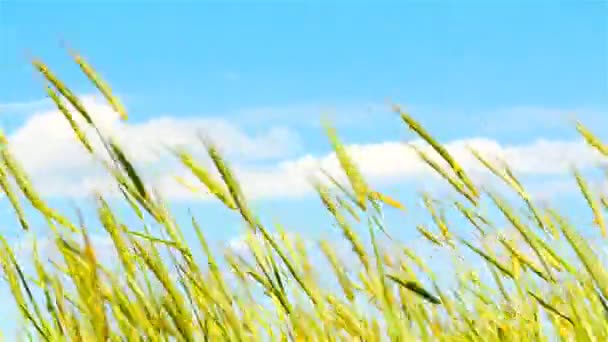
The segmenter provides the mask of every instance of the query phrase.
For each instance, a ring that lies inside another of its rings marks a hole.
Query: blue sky
[[[27,60],[28,53],[40,57],[79,94],[88,95],[94,91],[60,46],[62,40],[83,54],[103,75],[130,109],[130,124],[118,127],[135,147],[130,152],[141,159],[142,168],[167,172],[169,162],[142,154],[144,142],[188,143],[192,126],[214,131],[251,184],[254,204],[265,219],[280,219],[290,229],[306,234],[319,235],[330,229],[328,222],[319,212],[318,200],[307,191],[297,189],[302,183],[291,180],[305,156],[321,161],[330,150],[318,121],[325,112],[332,116],[345,142],[358,145],[363,169],[385,190],[414,205],[415,191],[424,186],[425,172],[409,170],[407,157],[401,165],[387,155],[393,143],[413,138],[386,105],[391,101],[405,105],[438,139],[455,145],[484,137],[478,146],[504,150],[535,190],[556,200],[584,222],[590,219],[574,205],[580,201],[567,182],[563,163],[578,163],[583,167],[590,167],[594,160],[582,151],[570,119],[578,117],[605,137],[599,126],[608,123],[608,4],[599,1],[561,2],[496,2],[484,5],[479,2],[412,2],[400,5],[394,3],[300,2],[240,2],[156,3],[148,5],[126,1],[122,3],[0,3],[0,125],[13,139],[18,155],[43,184],[55,206],[68,210],[67,185],[84,190],[97,176],[83,158],[70,165],[73,150],[63,150],[66,142],[60,114],[53,114],[44,99],[44,91]],[[238,222],[210,201],[175,196],[173,202],[178,218],[184,219],[187,208],[195,208],[214,241],[226,241],[238,235]],[[413,209],[408,224],[395,217],[394,222],[411,230],[422,216]],[[22,238],[19,230],[6,223],[2,229],[14,242]],[[277,192],[259,189],[277,179]],[[0,200],[3,217],[10,217],[10,208]],[[91,100],[90,105],[106,113],[101,101]]]

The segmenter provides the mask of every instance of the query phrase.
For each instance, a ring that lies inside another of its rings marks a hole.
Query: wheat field
[[[263,225],[245,197],[233,170],[211,141],[202,141],[215,169],[209,170],[184,150],[174,149],[170,153],[199,180],[192,191],[202,188],[241,219],[249,232],[242,252],[212,253],[197,218],[186,226],[177,224],[162,197],[146,184],[117,142],[102,134],[78,97],[41,60],[33,59],[32,64],[44,80],[47,94],[70,124],[79,143],[111,174],[123,200],[141,220],[144,231],[127,226],[112,208],[112,202],[101,195],[96,196],[97,216],[115,250],[120,267],[106,268],[90,240],[87,226],[52,208],[31,184],[27,173],[13,155],[6,135],[1,135],[0,185],[23,230],[30,229],[24,206],[30,206],[45,217],[62,262],[49,264],[40,258],[36,249],[32,251],[34,274],[26,274],[4,236],[0,253],[3,282],[10,288],[14,302],[23,319],[24,339],[47,341],[487,341],[608,341],[608,276],[604,252],[583,238],[576,223],[550,206],[536,203],[506,163],[495,163],[478,151],[470,150],[477,160],[518,199],[508,202],[503,195],[484,188],[411,115],[395,105],[396,123],[413,132],[429,146],[432,154],[411,145],[421,159],[458,194],[455,200],[445,203],[421,194],[432,225],[414,227],[427,247],[445,251],[443,263],[455,266],[457,279],[451,284],[443,283],[427,263],[406,244],[394,240],[383,220],[384,211],[398,211],[407,221],[408,209],[398,198],[372,188],[347,152],[333,126],[326,124],[326,133],[347,181],[343,183],[330,176],[310,180],[326,210],[317,215],[329,215],[356,259],[347,261],[336,252],[335,241],[318,241],[313,247],[325,258],[326,267],[311,261],[310,252],[301,236],[276,233],[274,228]],[[608,198],[594,190],[578,170],[572,172],[604,246],[606,234],[604,213],[608,208]],[[128,120],[127,110],[90,65],[76,53],[71,53],[74,61],[123,120]],[[467,220],[471,238],[462,236],[446,220],[441,208],[450,208]],[[481,205],[492,206],[516,233],[515,237],[497,234],[493,218],[481,211]],[[602,158],[608,157],[608,147],[582,124],[575,125],[579,133]],[[186,241],[184,231],[195,232],[197,241]],[[365,237],[354,229],[354,225],[367,227]],[[481,272],[489,272],[491,281],[480,281]],[[195,259],[193,251],[203,251],[204,260]],[[95,149],[91,139],[101,140],[101,149]],[[567,250],[555,248],[557,241],[567,246]],[[96,136],[84,134],[92,128]]]

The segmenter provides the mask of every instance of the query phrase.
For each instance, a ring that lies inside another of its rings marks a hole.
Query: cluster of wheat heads
[[[83,104],[43,62],[34,59],[33,64],[47,84],[47,93],[68,122],[82,147],[97,158],[114,179],[122,197],[145,226],[142,232],[125,225],[102,194],[96,197],[97,219],[110,237],[120,266],[111,270],[100,261],[83,222],[75,223],[48,205],[36,191],[11,151],[6,137],[1,135],[0,185],[24,230],[28,228],[28,218],[21,203],[25,201],[46,218],[61,261],[49,263],[40,258],[37,248],[32,248],[33,274],[27,275],[4,237],[0,251],[3,281],[9,287],[26,325],[26,335],[37,340],[60,341],[128,340],[147,341],[255,341],[259,340],[304,341],[495,341],[534,341],[539,340],[608,341],[608,274],[600,254],[565,217],[547,205],[537,206],[505,162],[498,166],[475,150],[470,152],[518,197],[524,209],[518,210],[502,196],[476,185],[456,159],[408,114],[394,107],[405,125],[429,145],[427,151],[412,145],[417,155],[458,193],[457,199],[443,204],[425,194],[422,198],[432,225],[415,227],[426,244],[447,251],[445,263],[457,265],[456,282],[444,285],[420,256],[406,245],[396,242],[389,247],[378,240],[393,240],[384,225],[382,208],[406,212],[401,202],[371,188],[329,124],[326,132],[347,181],[342,183],[326,172],[326,178],[312,180],[315,190],[357,260],[343,260],[332,242],[320,241],[314,246],[328,263],[324,268],[313,262],[301,236],[289,239],[261,223],[249,206],[234,172],[210,141],[203,142],[215,171],[204,167],[185,151],[176,149],[171,152],[200,182],[200,186],[242,219],[250,235],[244,244],[248,256],[231,251],[215,256],[194,216],[188,228],[178,226],[166,204],[142,179],[117,142],[103,135]],[[596,226],[605,237],[603,213],[608,207],[607,199],[591,190],[581,173],[573,172]],[[86,61],[74,52],[75,62],[125,121],[127,111]],[[489,246],[487,237],[497,232],[491,217],[479,210],[482,202],[492,205],[513,229],[520,243],[505,235],[497,235],[497,245]],[[465,218],[476,238],[466,238],[451,228],[442,212],[447,207]],[[608,147],[580,124],[576,128],[599,156],[608,157]],[[184,238],[183,229],[192,229],[199,240],[193,243]],[[559,240],[569,246],[570,255],[552,247]],[[489,272],[491,281],[482,282],[477,275],[483,268]],[[366,237],[354,231],[357,223],[367,228]],[[193,257],[193,250],[204,251],[203,261]],[[86,132],[94,132],[100,144],[93,144]],[[335,281],[335,286],[328,286],[327,274]]]

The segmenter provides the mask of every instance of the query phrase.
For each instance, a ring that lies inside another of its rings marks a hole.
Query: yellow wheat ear
[[[347,152],[345,147],[340,140],[337,135],[336,129],[326,121],[323,123],[325,127],[326,133],[330,140],[331,146],[342,169],[345,173],[355,194],[356,202],[359,207],[363,210],[366,210],[369,188],[362,175],[358,167]]]
[[[393,198],[387,195],[381,193],[377,191],[372,191],[369,196],[373,199],[378,200],[396,209],[397,209],[405,211],[405,206],[401,203]]]
[[[439,143],[415,120],[408,114],[402,111],[400,107],[396,105],[394,105],[393,109],[400,114],[402,120],[406,123],[408,127],[433,148],[444,160],[475,199],[479,197],[479,192],[462,167],[451,155],[444,146]]]
[[[122,120],[126,121],[128,118],[127,110],[118,97],[114,95],[110,87],[87,61],[77,52],[69,47],[65,41],[62,43],[81,70],[93,84],[102,94],[111,106],[113,110],[117,112]]]
[[[588,129],[577,120],[576,125],[576,130],[580,133],[587,143],[604,156],[608,156],[608,145],[604,144],[601,140]]]

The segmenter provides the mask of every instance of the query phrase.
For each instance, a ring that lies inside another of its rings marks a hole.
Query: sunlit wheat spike
[[[65,105],[61,99],[57,94],[51,87],[46,87],[47,93],[61,113],[62,113],[70,125],[75,134],[77,138],[89,153],[94,153],[93,149],[89,141],[84,133],[80,128],[77,122],[73,118],[69,110]]]
[[[362,175],[358,167],[347,152],[345,147],[339,139],[335,129],[327,123],[325,124],[326,133],[330,140],[330,142],[342,169],[346,175],[356,196],[357,203],[362,210],[365,210],[367,206],[367,200],[369,188]]]
[[[144,199],[148,199],[149,195],[145,188],[144,183],[133,165],[129,160],[118,143],[114,141],[110,141],[109,145],[113,154],[113,156],[116,160],[122,167],[140,195]]]
[[[4,166],[0,165],[0,186],[3,192],[7,197],[11,205],[14,209],[23,230],[29,230],[29,225],[16,193],[14,191],[4,168]]]
[[[257,218],[254,216],[249,207],[246,198],[239,182],[235,174],[227,162],[223,158],[214,144],[207,138],[199,133],[199,137],[206,149],[208,154],[216,168],[222,179],[234,204],[245,221],[248,223],[249,227],[255,230],[261,227]]]
[[[134,248],[137,252],[138,256],[142,258],[148,268],[152,272],[162,285],[170,297],[173,305],[175,306],[177,313],[182,316],[184,320],[172,317],[178,331],[187,340],[192,339],[193,334],[192,327],[187,322],[191,319],[182,295],[171,280],[167,269],[153,249],[147,249],[135,240],[132,240]]]
[[[498,197],[498,195],[488,192],[489,196],[496,206],[512,225],[515,228],[519,231],[524,240],[532,249],[540,261],[548,277],[553,281],[555,281],[553,274],[544,256],[541,252],[538,242],[537,236],[524,224],[520,220],[514,213],[513,211],[504,200]]]
[[[99,219],[102,224],[103,228],[107,231],[111,238],[115,249],[122,264],[123,265],[128,276],[133,277],[135,273],[135,266],[129,255],[130,251],[127,241],[123,236],[123,229],[121,229],[119,224],[116,220],[107,202],[102,198],[104,197],[98,195],[97,198],[98,206],[97,210]]]
[[[367,254],[363,245],[346,220],[338,210],[336,205],[330,197],[328,189],[318,182],[313,181],[313,185],[326,208],[334,217],[345,238],[348,240],[359,259],[366,269],[370,268]]]
[[[477,205],[477,199],[456,179],[448,174],[438,163],[433,160],[423,151],[419,148],[413,144],[410,144],[409,147],[413,149],[422,160],[426,164],[434,170],[440,176],[446,180],[456,191],[464,196],[474,205]]]
[[[432,243],[436,245],[441,247],[443,244],[442,239],[438,237],[429,231],[421,225],[419,225],[415,228],[422,234],[423,237]]]
[[[354,287],[351,281],[348,277],[344,268],[341,264],[337,256],[331,246],[327,241],[322,240],[319,244],[320,249],[329,261],[332,268],[347,299],[352,302],[355,297]]]
[[[17,186],[32,205],[46,217],[75,232],[78,230],[67,218],[57,212],[56,210],[52,209],[43,201],[38,193],[36,193],[27,176],[17,161],[13,157],[7,148],[0,148],[0,157],[2,161],[2,166],[12,177],[16,181]],[[0,130],[0,137],[5,135]]]
[[[400,106],[394,106],[394,111],[398,112],[403,120],[409,127],[413,131],[431,146],[448,164],[474,197],[478,197],[479,193],[477,189],[461,167],[443,146],[439,143],[416,121],[409,115],[401,110]]]
[[[25,274],[7,241],[2,237],[0,237],[0,241],[3,249],[0,261],[6,273],[9,267],[13,269],[12,280],[9,280],[10,289],[18,303],[23,313],[27,315],[29,320],[36,328],[43,338],[51,335],[51,331],[49,323],[43,318],[39,304],[35,299],[29,283],[25,278]],[[17,292],[21,292],[21,287],[25,291],[25,295],[30,304],[26,304],[26,300],[21,294],[17,294]],[[32,307],[31,311],[28,307]]]
[[[178,183],[190,191],[194,193],[198,193],[201,192],[201,189],[192,184],[187,181],[182,177],[178,176],[173,177],[176,181]]]
[[[197,163],[195,161],[190,155],[183,151],[174,151],[176,155],[180,160],[183,165],[187,167],[198,180],[206,186],[208,190],[230,209],[236,210],[237,206],[222,184],[211,176],[208,171]]]
[[[471,147],[468,147],[468,149],[475,158],[485,167],[502,180],[508,185],[513,188],[518,192],[523,192],[523,187],[522,189],[520,183],[513,179],[504,171],[500,170],[488,160],[479,152]]]
[[[365,332],[359,323],[361,319],[357,317],[356,313],[351,310],[351,308],[345,305],[332,296],[328,296],[327,300],[332,307],[334,313],[340,321],[340,325],[353,336],[365,336]]]
[[[469,147],[469,150],[477,160],[481,162],[484,167],[485,167],[502,180],[508,186],[514,190],[526,203],[533,215],[538,225],[541,229],[546,230],[545,225],[532,201],[530,195],[525,190],[523,186],[515,176],[510,168],[503,161],[502,171],[493,165],[475,149]]]
[[[42,74],[45,79],[49,81],[60,94],[67,99],[70,104],[78,111],[89,124],[93,124],[93,121],[88,112],[82,103],[63,82],[58,79],[55,75],[48,67],[48,66],[38,59],[33,59],[32,64],[35,68],[37,70]]]
[[[580,122],[576,122],[576,127],[577,131],[581,134],[587,143],[594,148],[604,156],[608,156],[608,146],[603,143],[600,139],[589,130]]]
[[[431,199],[427,194],[423,194],[423,201],[427,209],[431,215],[434,222],[437,227],[440,231],[445,241],[450,241],[451,234],[443,216],[438,214],[435,208]]]
[[[551,281],[549,277],[544,274],[534,263],[520,251],[507,239],[503,237],[500,237],[499,240],[503,246],[505,246],[508,251],[513,255],[513,257],[517,259],[517,267],[521,264],[525,265],[525,266],[530,268],[533,272],[543,279],[547,281]]]
[[[108,102],[111,106],[113,110],[117,112],[122,120],[127,120],[128,117],[126,109],[120,100],[113,93],[110,87],[100,76],[94,69],[82,56],[72,49],[68,49],[70,54],[74,60],[78,65],[82,71],[87,77],[103,95]]]
[[[602,212],[600,209],[600,205],[591,192],[585,180],[581,174],[575,169],[573,172],[578,186],[586,201],[591,210],[594,217],[593,223],[599,228],[603,237],[607,237],[607,232],[604,217]]]
[[[371,199],[380,201],[392,207],[400,210],[405,211],[405,206],[401,203],[393,198],[385,194],[381,193],[377,191],[371,191],[370,194]]]
[[[596,283],[604,298],[608,298],[608,274],[602,266],[602,263],[594,251],[590,247],[588,244],[574,228],[570,224],[567,220],[554,212],[553,214],[558,222],[560,229],[589,273]]]

